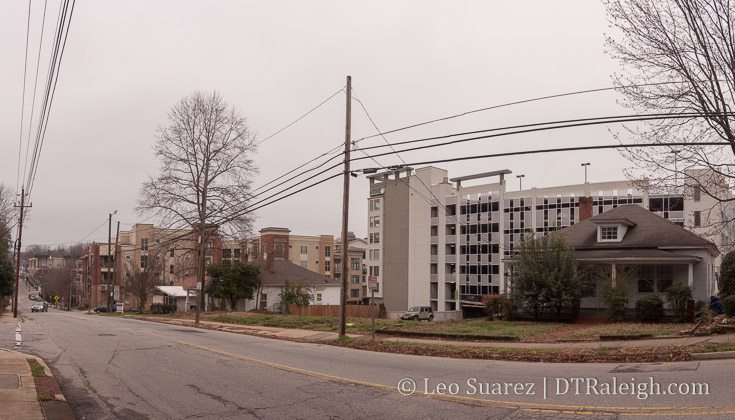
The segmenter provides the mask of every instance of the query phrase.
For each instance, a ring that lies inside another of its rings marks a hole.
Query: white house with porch
[[[694,299],[707,302],[718,290],[715,272],[715,259],[720,254],[715,244],[637,205],[624,205],[560,230],[567,245],[574,247],[576,258],[581,266],[608,266],[613,280],[621,266],[633,267],[636,275],[628,307],[634,307],[637,300],[655,293],[665,293],[666,289],[675,283],[687,285],[693,289]],[[604,309],[601,292],[591,278],[587,279],[589,286],[580,304],[581,309]]]

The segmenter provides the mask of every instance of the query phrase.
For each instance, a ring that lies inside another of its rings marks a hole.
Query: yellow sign
[[[59,300],[59,296],[55,296],[54,298],[56,302],[57,301]]]

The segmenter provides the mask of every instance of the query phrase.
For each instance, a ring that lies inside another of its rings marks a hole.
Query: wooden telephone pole
[[[340,291],[340,304],[339,327],[338,333],[339,337],[345,336],[346,322],[346,303],[347,283],[349,271],[348,250],[348,221],[349,205],[350,169],[351,126],[351,76],[347,76],[346,83],[346,114],[345,137],[344,167],[343,180],[343,204],[342,223],[341,242],[342,246],[341,250],[342,266],[341,284]]]
[[[20,271],[22,235],[22,230],[24,214],[24,209],[25,207],[24,202],[25,194],[23,186],[21,194],[21,202],[20,209],[18,238],[17,242],[15,284],[14,290],[13,309],[13,315],[16,319],[18,315],[18,297],[19,279]]]

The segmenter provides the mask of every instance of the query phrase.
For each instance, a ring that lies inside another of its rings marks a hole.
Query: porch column
[[[185,312],[188,312],[189,310],[189,293],[190,293],[189,289],[186,289],[185,307]]]
[[[612,263],[611,268],[611,274],[612,286],[615,287],[616,283],[616,264],[614,263]]]
[[[688,285],[691,289],[693,286],[693,263],[689,263],[688,266]]]

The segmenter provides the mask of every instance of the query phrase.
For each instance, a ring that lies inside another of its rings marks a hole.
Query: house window
[[[360,296],[360,290],[358,289],[351,289],[350,292],[350,297],[353,298],[359,298]]]
[[[600,229],[600,238],[602,241],[607,240],[617,240],[618,238],[618,231],[617,226],[601,226]]]
[[[359,284],[360,282],[360,276],[354,275],[352,275],[351,278],[351,284]]]
[[[658,266],[656,272],[656,280],[657,292],[662,293],[667,291],[669,287],[673,286],[673,270],[671,266]]]
[[[380,243],[380,235],[379,233],[376,233],[372,234],[373,238],[372,236],[373,241],[370,242],[373,243]]]
[[[654,266],[641,266],[638,273],[639,277],[638,282],[638,293],[650,293],[654,292]]]
[[[170,274],[174,274],[174,266],[172,263],[169,268],[169,272]]]
[[[356,271],[356,270],[360,270],[360,260],[356,258],[352,258],[351,261],[351,265],[350,269]]]
[[[174,257],[174,252],[176,252],[172,249],[168,252],[170,252],[170,257]]]
[[[316,302],[322,302],[322,293],[316,293]]]
[[[301,246],[300,249],[300,253],[303,254],[307,254],[307,246]]]
[[[130,296],[131,296],[130,292],[126,292],[125,294],[125,298],[124,303],[129,304],[130,304]]]
[[[585,273],[581,278],[581,298],[592,297],[596,297],[597,285],[594,276],[590,273]]]
[[[266,293],[262,293],[260,299],[260,309],[267,309],[267,295]]]
[[[237,249],[234,249],[234,258],[239,259],[240,259],[240,254],[241,250],[239,248],[235,248]]]
[[[330,246],[326,246],[324,247],[325,257],[330,257],[331,255],[331,248]]]
[[[308,261],[304,260],[299,262],[301,267],[306,269],[308,264]]]
[[[140,261],[140,268],[142,269],[146,268],[147,263],[148,259],[148,256],[142,255]]]
[[[148,251],[148,238],[141,238],[141,248],[140,246],[141,251]]]
[[[230,249],[223,249],[222,252],[222,257],[227,259],[231,258],[232,254],[232,250]]]
[[[380,216],[374,216],[374,227],[379,227],[380,225]]]
[[[379,266],[374,266],[373,269],[374,276],[379,276]]]
[[[694,186],[693,189],[693,197],[694,201],[701,201],[701,190],[700,186]]]
[[[325,263],[324,268],[325,272],[330,272],[331,268],[331,263],[328,259]]]
[[[694,211],[694,227],[701,227],[701,211]]]

